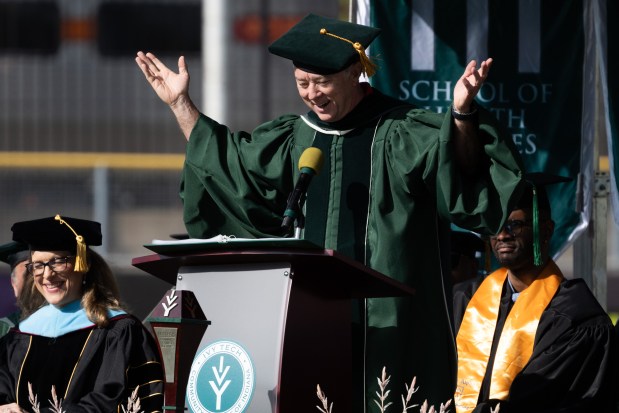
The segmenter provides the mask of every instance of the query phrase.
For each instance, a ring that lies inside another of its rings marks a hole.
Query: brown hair
[[[89,249],[88,250],[88,258],[90,265],[90,269],[84,276],[85,285],[83,285],[81,303],[86,312],[88,319],[99,327],[105,327],[108,323],[108,310],[113,309],[117,310],[122,309],[120,301],[120,296],[119,289],[114,276],[109,266],[99,254]],[[46,304],[44,297],[40,294],[35,285],[33,276],[29,275],[26,279],[22,292],[18,300],[18,304],[22,311],[22,319],[27,317]]]

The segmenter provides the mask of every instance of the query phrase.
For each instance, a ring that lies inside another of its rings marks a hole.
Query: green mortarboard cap
[[[52,217],[20,222],[14,224],[11,229],[13,233],[13,240],[28,244],[32,250],[53,251],[76,251],[75,272],[88,272],[88,265],[86,259],[86,247],[101,245],[102,241],[101,226],[98,222],[56,215]]]
[[[528,209],[532,210],[532,222],[534,242],[534,265],[542,265],[540,240],[539,219],[539,211],[546,211],[550,216],[551,212],[550,202],[547,193],[546,186],[563,182],[570,182],[573,178],[540,172],[524,174],[524,178],[527,184],[524,192],[514,208],[515,209]]]
[[[375,66],[365,54],[365,50],[373,40],[377,37],[381,30],[376,28],[324,17],[313,14],[309,14],[278,39],[273,42],[268,48],[271,53],[293,61],[294,66],[308,72],[323,75],[336,73],[361,59],[366,73],[370,77],[375,71]]]
[[[12,241],[2,245],[0,245],[0,261],[4,262],[10,265],[12,270],[18,263],[28,260],[29,256],[29,249],[27,245],[20,242]]]

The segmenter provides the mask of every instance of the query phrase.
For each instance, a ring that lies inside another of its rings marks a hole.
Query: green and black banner
[[[478,103],[493,112],[511,136],[523,158],[528,172],[546,172],[574,178],[572,182],[548,188],[556,224],[552,250],[556,254],[564,250],[589,223],[587,207],[591,191],[588,184],[579,186],[579,182],[591,182],[593,157],[584,154],[592,148],[594,97],[591,92],[594,84],[595,20],[600,17],[591,11],[598,1],[574,0],[421,0],[406,1],[366,0],[357,2],[356,22],[381,28],[383,32],[368,50],[380,69],[370,82],[387,94],[439,112],[446,111],[451,102],[454,85],[470,60],[480,61],[491,57],[493,61],[489,77],[477,97]]]

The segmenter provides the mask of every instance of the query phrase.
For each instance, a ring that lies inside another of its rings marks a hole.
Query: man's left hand
[[[481,65],[477,69],[477,62],[473,59],[466,67],[463,74],[458,81],[454,89],[454,93],[453,106],[456,111],[462,113],[470,113],[473,109],[472,103],[484,82],[488,74],[493,61],[491,57],[486,60],[481,62]]]

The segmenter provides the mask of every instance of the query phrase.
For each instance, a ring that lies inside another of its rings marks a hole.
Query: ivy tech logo
[[[253,393],[255,381],[254,368],[248,353],[240,344],[230,341],[219,341],[208,344],[194,359],[190,372],[187,388],[187,401],[191,412],[200,413],[241,413],[245,411],[249,404]]]

